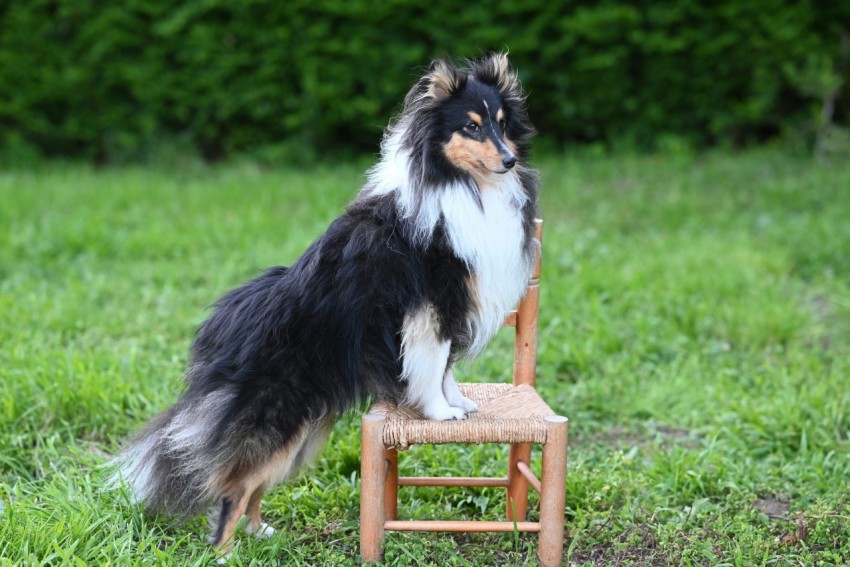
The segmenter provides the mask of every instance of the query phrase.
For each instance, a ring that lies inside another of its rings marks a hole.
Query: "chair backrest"
[[[521,299],[515,312],[508,317],[505,324],[515,327],[515,345],[513,379],[513,385],[528,384],[534,387],[536,380],[537,336],[538,329],[539,295],[542,249],[542,220],[536,218],[535,225],[535,238],[538,243],[536,256],[532,273],[525,296]]]

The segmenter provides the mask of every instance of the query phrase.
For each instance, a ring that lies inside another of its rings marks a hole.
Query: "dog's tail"
[[[220,496],[220,481],[228,452],[219,447],[214,450],[214,433],[230,400],[225,391],[213,391],[201,397],[189,398],[185,396],[176,404],[158,416],[112,463],[114,473],[111,485],[115,487],[126,485],[134,502],[144,504],[147,509],[183,517],[192,516],[206,510]]]

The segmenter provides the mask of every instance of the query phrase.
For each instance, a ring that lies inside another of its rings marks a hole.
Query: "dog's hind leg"
[[[235,538],[234,532],[243,515],[248,516],[248,525],[245,530],[249,533],[257,533],[261,529],[265,533],[265,528],[273,531],[260,520],[260,501],[271,471],[271,467],[275,465],[280,466],[280,460],[286,461],[291,460],[291,452],[283,450],[263,466],[255,467],[246,474],[233,475],[235,479],[223,484],[224,495],[221,500],[216,526],[210,539],[210,543],[218,549],[219,563],[225,561],[233,547]]]
[[[269,537],[274,534],[275,530],[262,522],[260,515],[260,502],[264,489],[264,475],[267,471],[264,466],[257,474],[252,475],[232,488],[221,500],[217,523],[210,540],[213,547],[217,548],[218,562],[225,563],[235,543],[234,532],[244,514],[249,520],[245,531],[258,537]]]
[[[248,519],[248,523],[245,529],[246,533],[259,538],[265,538],[273,536],[276,530],[266,523],[262,521],[260,508],[261,500],[265,487],[264,485],[261,485],[255,489],[248,502],[246,511],[246,515]]]
[[[217,523],[209,542],[217,549],[218,560],[219,564],[225,562],[234,544],[234,531],[239,521],[246,511],[251,492],[243,490],[234,491],[222,497],[219,510]]]
[[[243,514],[248,518],[246,532],[257,537],[269,537],[276,533],[274,529],[263,522],[260,513],[260,502],[265,489],[291,477],[302,466],[311,460],[318,451],[330,430],[334,419],[326,419],[315,423],[305,422],[291,438],[288,443],[270,456],[266,461],[252,467],[238,475],[230,475],[231,481],[224,485],[225,496],[222,498],[218,521],[211,540],[212,545],[218,548],[219,562],[225,561],[233,546],[233,533]]]
[[[268,537],[274,534],[275,530],[263,522],[260,513],[261,498],[266,488],[271,487],[290,476],[299,464],[299,457],[310,438],[311,428],[307,422],[290,438],[288,443],[270,456],[266,461],[251,467],[238,474],[231,473],[229,482],[223,483],[224,497],[222,498],[218,521],[211,540],[212,546],[217,547],[220,560],[225,560],[233,546],[234,531],[243,515],[247,515],[248,521],[245,532],[261,537]]]

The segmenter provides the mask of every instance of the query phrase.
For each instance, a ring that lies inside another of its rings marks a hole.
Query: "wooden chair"
[[[381,560],[383,535],[387,531],[511,532],[539,532],[539,563],[545,567],[560,565],[563,551],[566,462],[568,420],[552,411],[535,390],[540,261],[538,256],[527,293],[504,324],[515,327],[515,353],[513,369],[513,384],[459,384],[461,392],[478,404],[479,410],[464,421],[437,421],[425,419],[413,409],[377,402],[362,418],[361,554],[364,563]],[[507,521],[404,521],[398,519],[397,494],[398,486],[450,486],[501,487],[507,489]],[[497,478],[423,477],[398,477],[398,451],[415,444],[441,444],[446,443],[510,443],[507,477]],[[529,484],[540,494],[539,522],[526,521]],[[542,475],[539,481],[529,466],[533,443],[542,444]],[[538,220],[537,240],[542,238],[542,223]]]

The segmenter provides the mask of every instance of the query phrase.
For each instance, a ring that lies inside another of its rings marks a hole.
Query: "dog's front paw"
[[[467,416],[466,412],[461,408],[449,406],[446,411],[439,414],[430,418],[444,421],[451,420],[465,420]]]
[[[451,420],[461,420],[466,419],[467,416],[465,411],[461,408],[451,406],[444,402],[441,404],[433,404],[423,408],[424,415],[429,419],[442,421]]]
[[[462,409],[465,413],[474,413],[478,411],[478,407],[476,403],[464,396],[456,389],[455,390],[452,395],[446,397],[448,402],[453,407]]]
[[[477,404],[468,398],[463,396],[461,396],[459,400],[454,400],[452,405],[458,407],[468,414],[469,413],[474,413],[478,412],[478,408]]]

